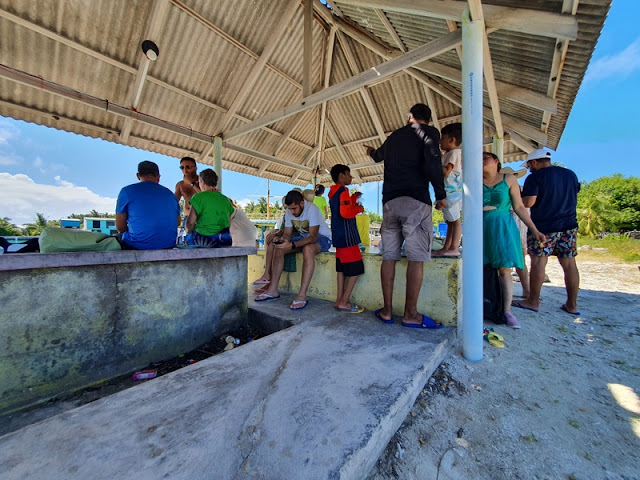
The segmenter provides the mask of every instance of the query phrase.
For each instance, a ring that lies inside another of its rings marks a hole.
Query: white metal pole
[[[494,135],[493,138],[493,152],[498,158],[502,165],[504,165],[503,156],[504,158],[504,139],[500,138],[496,135]]]
[[[213,141],[213,154],[214,160],[213,167],[214,165],[214,170],[218,176],[217,190],[222,192],[222,138],[217,136]]]
[[[483,340],[482,336],[483,324],[483,194],[482,167],[483,133],[483,46],[484,21],[471,21],[469,11],[465,9],[462,20],[462,85],[463,165],[462,169],[464,189],[463,207],[464,217],[464,239],[462,260],[462,322],[458,321],[459,336],[462,340],[463,357],[471,361],[480,361],[483,357]]]

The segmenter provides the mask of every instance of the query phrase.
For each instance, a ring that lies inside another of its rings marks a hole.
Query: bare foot
[[[267,286],[270,282],[270,278],[268,278],[264,276],[261,277],[253,282],[254,285],[258,285],[267,284]]]
[[[419,313],[416,313],[416,314],[410,317],[403,317],[402,320],[403,323],[412,324],[422,324],[423,320],[423,315]]]
[[[539,302],[538,304],[534,304],[526,299],[522,300],[513,300],[511,304],[511,306],[513,306],[522,309],[529,310],[534,312],[538,312],[539,310]]]
[[[307,304],[307,300],[305,299],[295,299],[291,304],[289,308],[292,310],[300,310],[305,308]]]

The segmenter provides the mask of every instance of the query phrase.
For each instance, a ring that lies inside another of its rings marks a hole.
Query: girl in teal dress
[[[512,175],[500,174],[501,165],[497,156],[489,152],[483,152],[483,220],[484,264],[489,264],[499,269],[499,275],[503,293],[504,316],[507,324],[515,329],[521,327],[511,310],[511,306],[513,291],[513,283],[511,275],[511,267],[523,268],[524,263],[519,230],[511,214],[511,208],[519,216],[538,241],[544,241],[545,237],[535,226],[522,202],[520,191],[516,178]]]

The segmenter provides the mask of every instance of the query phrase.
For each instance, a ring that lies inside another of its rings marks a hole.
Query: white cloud
[[[102,212],[115,212],[116,198],[101,197],[86,187],[77,186],[56,176],[57,185],[36,184],[29,176],[22,174],[12,175],[8,173],[0,173],[0,205],[2,206],[0,216],[10,218],[12,224],[23,225],[34,220],[36,213],[43,213],[48,220],[56,220],[67,217],[70,213],[87,213],[93,209]]]
[[[9,140],[19,134],[19,130],[7,119],[0,118],[0,145],[7,145]]]
[[[588,68],[585,77],[585,83],[597,82],[610,78],[621,79],[625,78],[635,71],[640,69],[640,36],[622,51],[616,54],[603,57],[591,63]]]
[[[18,163],[17,159],[15,156],[11,155],[0,154],[0,166],[6,166],[13,165]]]
[[[247,198],[243,198],[245,199],[237,200],[236,203],[243,208],[245,208],[247,204],[253,201]]]

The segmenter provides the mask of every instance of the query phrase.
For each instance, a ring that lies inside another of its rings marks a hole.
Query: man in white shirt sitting
[[[271,280],[265,292],[255,298],[256,302],[272,300],[279,298],[278,285],[284,264],[284,254],[303,252],[303,261],[301,283],[300,289],[296,298],[290,305],[290,309],[297,310],[305,308],[307,304],[307,292],[315,267],[315,254],[328,251],[331,246],[331,233],[319,208],[311,202],[305,201],[302,194],[292,189],[285,197],[284,202],[287,208],[285,215],[284,233],[282,237],[272,241],[276,246],[272,263]],[[294,229],[298,232],[298,236],[292,237]]]

